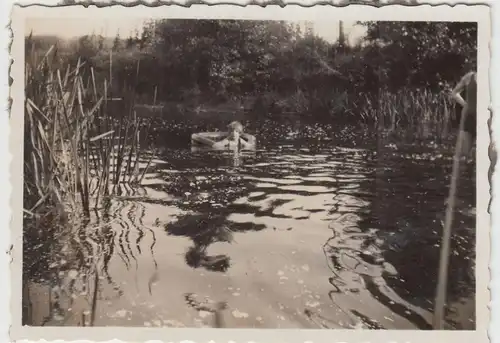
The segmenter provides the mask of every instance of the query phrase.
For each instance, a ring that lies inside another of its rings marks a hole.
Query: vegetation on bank
[[[132,92],[140,104],[152,105],[155,95],[158,104],[164,107],[164,111],[148,111],[167,120],[174,116],[174,112],[204,118],[203,113],[226,106],[228,112],[245,111],[253,121],[265,118],[283,122],[287,116],[299,116],[302,122],[334,122],[338,125],[363,123],[381,129],[408,129],[414,131],[425,123],[434,135],[446,134],[449,122],[455,117],[455,109],[449,98],[449,90],[466,71],[475,68],[476,41],[477,28],[475,23],[437,22],[362,22],[367,34],[352,46],[344,36],[332,43],[324,40],[303,24],[277,21],[195,20],[158,20],[147,23],[142,31],[128,37],[117,37],[110,39],[94,34],[67,41],[55,38],[35,39],[32,44],[39,51],[57,42],[61,66],[66,63],[75,64],[78,59],[85,63],[85,68],[93,68],[97,75],[106,74],[113,68],[114,79],[111,86],[115,93]],[[142,72],[136,75],[137,64]],[[109,54],[114,56],[110,66]]]

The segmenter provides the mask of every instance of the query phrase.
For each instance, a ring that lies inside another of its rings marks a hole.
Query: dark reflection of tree
[[[172,235],[189,237],[193,242],[193,246],[188,249],[185,256],[186,263],[193,268],[202,267],[209,270],[222,272],[230,268],[230,257],[225,255],[209,255],[207,251],[209,246],[217,242],[232,243],[232,237],[234,232],[258,231],[267,227],[249,222],[245,223],[238,223],[227,219],[231,213],[250,213],[256,216],[270,216],[284,218],[289,217],[272,213],[274,209],[282,205],[286,200],[273,202],[268,210],[259,212],[257,207],[252,205],[251,201],[244,204],[233,204],[235,200],[250,193],[254,187],[252,181],[244,178],[242,174],[250,174],[256,177],[281,177],[280,171],[266,169],[261,171],[258,167],[252,167],[251,171],[245,169],[244,163],[239,169],[227,168],[231,164],[227,155],[206,153],[187,158],[181,155],[169,156],[169,162],[174,165],[181,165],[183,172],[168,176],[170,183],[163,190],[181,199],[174,205],[189,213],[179,217],[176,221],[166,224],[165,228],[168,234]],[[280,191],[272,187],[273,194]],[[306,191],[301,195],[308,195]],[[257,155],[257,159],[263,157]],[[267,197],[266,193],[262,197]]]
[[[202,167],[186,168],[184,173],[170,177],[170,183],[164,190],[181,198],[175,205],[189,213],[181,216],[175,221],[165,225],[166,232],[171,235],[189,237],[195,244],[186,252],[185,259],[187,264],[194,268],[202,267],[214,271],[226,271],[230,266],[230,258],[225,255],[210,256],[207,252],[207,248],[212,244],[218,242],[232,242],[232,232],[239,232],[261,230],[266,226],[249,223],[236,223],[227,219],[232,212],[231,203],[238,198],[248,193],[251,186],[249,182],[229,169],[214,169],[212,165],[220,163],[223,165],[224,161],[219,161],[225,157],[221,155],[208,155],[205,159],[206,164]],[[193,159],[185,163],[193,163]],[[207,158],[212,160],[206,161]]]
[[[405,300],[420,307],[431,309],[438,263],[438,249],[433,246],[439,242],[440,224],[447,192],[449,161],[434,155],[409,155],[418,149],[414,147],[412,151],[394,152],[394,156],[382,158],[368,152],[328,151],[328,160],[333,162],[334,170],[321,169],[314,172],[331,173],[333,182],[301,180],[301,186],[322,185],[333,188],[333,200],[347,196],[372,205],[367,207],[347,201],[331,206],[330,215],[355,213],[363,218],[348,239],[358,241],[357,248],[337,245],[335,234],[325,245],[324,252],[333,273],[328,278],[333,287],[330,297],[334,303],[335,292],[344,292],[339,274],[346,267],[338,257],[345,256],[382,270],[384,261],[394,266],[399,275],[391,276],[387,273],[382,274],[386,284]],[[207,248],[215,242],[231,242],[233,233],[265,228],[249,223],[235,223],[228,219],[230,214],[236,213],[279,218],[291,218],[286,215],[274,213],[275,208],[283,205],[288,200],[280,199],[269,203],[269,207],[262,209],[251,202],[264,200],[270,194],[291,193],[276,187],[266,188],[260,187],[258,191],[265,192],[244,203],[234,203],[235,200],[253,191],[252,181],[242,176],[250,174],[257,181],[260,177],[278,179],[291,175],[299,177],[309,175],[311,160],[294,160],[292,164],[267,165],[259,163],[250,170],[243,165],[236,169],[228,168],[227,156],[209,154],[195,157],[189,156],[180,167],[174,157],[169,159],[175,170],[183,171],[168,174],[169,184],[161,189],[179,198],[173,205],[189,212],[165,226],[167,234],[188,237],[194,242],[185,255],[186,263],[194,268],[200,267],[221,272],[230,267],[230,257],[225,255],[210,256]],[[470,266],[463,265],[464,258],[475,244],[468,225],[458,225],[454,239],[458,256],[452,256],[451,299],[459,297],[459,289],[466,290],[473,282],[470,272]],[[404,304],[391,299],[371,276],[361,275],[368,291],[372,293],[373,297],[396,314],[405,318],[421,329],[430,329],[429,323],[419,314]],[[368,328],[381,328],[359,310],[345,309],[349,316],[363,321]],[[382,252],[376,256],[364,252],[374,245]],[[263,153],[256,160],[267,162],[277,158]],[[470,224],[473,219],[458,213],[457,224],[461,221]],[[292,191],[299,196],[313,195],[303,191]],[[466,194],[472,189],[469,183],[461,194]],[[467,194],[461,202],[470,201]],[[375,234],[370,233],[372,229],[378,230]],[[460,239],[469,241],[458,244]]]
[[[323,252],[332,275],[327,279],[333,288],[328,294],[330,300],[340,311],[349,317],[351,327],[357,326],[357,322],[361,321],[367,329],[384,329],[376,321],[353,309],[345,308],[336,303],[335,295],[342,293],[347,293],[353,291],[343,279],[341,273],[349,268],[343,263],[343,258],[348,257],[358,261],[353,271],[362,263],[377,264],[376,257],[370,254],[364,254],[364,249],[369,247],[373,242],[374,238],[367,235],[367,229],[355,227],[356,223],[351,221],[337,223],[334,219],[329,226],[332,231],[332,235],[323,246]],[[339,199],[345,194],[365,203],[373,202],[373,193],[367,191],[373,183],[374,155],[370,152],[363,152],[357,161],[347,154],[341,157],[346,162],[339,166],[334,176],[339,180],[336,185],[338,189],[332,200],[338,203],[329,210],[329,215],[337,215],[339,220],[350,214],[362,216],[370,216],[365,207],[354,204],[347,204]],[[353,177],[358,177],[356,182],[360,187],[352,190],[352,182],[347,180]],[[348,235],[340,238],[338,230]],[[352,245],[352,241],[358,241],[360,246]],[[334,229],[335,224],[339,224],[340,228]]]
[[[228,211],[224,211],[221,213],[201,213],[185,215],[174,222],[167,224],[165,228],[168,234],[178,236],[184,236],[188,237],[193,241],[194,245],[187,250],[185,257],[186,263],[193,268],[203,267],[209,270],[224,272],[230,267],[230,257],[225,255],[217,255],[211,256],[207,254],[207,248],[212,244],[218,242],[224,242],[231,243],[233,232],[255,231],[264,229],[265,225],[258,225],[251,223],[235,223],[227,220]]]
[[[434,260],[429,261],[429,256],[420,257],[423,263],[407,257],[421,254],[433,246],[438,238],[436,226],[439,219],[436,201],[443,207],[445,196],[438,193],[446,193],[445,184],[435,180],[443,173],[435,163],[422,161],[404,160],[399,157],[383,159],[367,153],[363,162],[355,165],[356,171],[352,170],[352,160],[344,165],[337,178],[343,173],[349,179],[352,174],[365,175],[366,179],[360,179],[358,189],[351,189],[350,184],[339,182],[336,200],[345,194],[370,203],[369,207],[346,206],[342,201],[331,209],[330,214],[344,215],[331,223],[332,235],[323,248],[328,265],[332,273],[329,281],[333,288],[328,295],[336,307],[335,294],[353,291],[341,277],[342,271],[350,271],[359,275],[363,280],[363,284],[376,300],[398,315],[413,323],[420,329],[431,329],[431,325],[418,313],[408,306],[387,294],[383,287],[390,286],[405,300],[425,308],[421,300],[433,299],[434,291],[433,285],[426,297],[413,289],[426,283],[422,278],[437,271],[437,251],[431,256]],[[381,329],[374,319],[370,319],[359,310],[341,308],[354,322],[361,320],[367,328]],[[395,267],[399,275],[390,275],[383,266],[386,261]],[[375,274],[370,275],[363,273],[363,265],[374,268]],[[415,278],[403,280],[398,284],[394,281],[409,274]],[[361,216],[361,222],[347,216],[351,213]],[[423,227],[427,224],[429,229],[413,230],[410,225]],[[343,261],[347,258],[355,263],[348,267]],[[376,279],[381,277],[385,280],[383,285]],[[430,180],[434,180],[430,185],[422,185]],[[360,171],[358,167],[364,164],[365,168]],[[416,269],[418,276],[413,276]],[[413,297],[407,296],[411,291]],[[375,246],[375,254],[371,248]],[[408,280],[414,283],[408,284]]]
[[[383,242],[380,247],[383,259],[393,265],[399,273],[397,277],[384,275],[385,281],[397,294],[410,303],[432,311],[435,293],[439,260],[439,251],[445,208],[452,162],[449,155],[440,158],[436,152],[416,154],[410,157],[408,151],[392,151],[387,149],[378,152],[378,161],[376,169],[376,182],[369,185],[364,184],[365,189],[374,194],[371,211],[359,225],[364,232],[370,228],[378,228],[377,236]],[[465,297],[474,297],[475,281],[473,272],[475,256],[475,216],[466,213],[471,207],[475,207],[475,165],[469,164],[461,175],[457,205],[458,209],[455,214],[448,280],[448,301],[453,302]],[[395,312],[405,317],[423,329],[431,327],[408,310],[394,305],[389,298],[381,296],[376,286],[368,284],[370,292],[381,302]]]

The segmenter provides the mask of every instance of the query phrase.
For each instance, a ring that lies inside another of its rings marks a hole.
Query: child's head
[[[236,121],[234,121],[228,125],[229,133],[229,137],[227,137],[231,140],[239,140],[240,135],[243,131],[243,126],[240,122]]]
[[[238,121],[232,121],[228,126],[230,132],[235,132],[242,133],[243,131],[243,125]]]

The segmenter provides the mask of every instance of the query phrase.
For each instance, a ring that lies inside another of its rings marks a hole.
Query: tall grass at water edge
[[[177,107],[173,108],[163,104],[158,106],[136,105],[139,114],[144,117],[163,118],[164,111],[169,113],[166,122],[178,118],[190,126],[215,125],[221,126],[228,121],[235,120],[248,121],[257,123],[263,120],[277,122],[297,119],[307,126],[307,122],[325,125],[332,124],[332,128],[337,129],[344,124],[360,125],[371,130],[377,129],[390,132],[411,130],[414,135],[434,135],[440,138],[446,137],[450,132],[450,126],[453,120],[458,125],[449,91],[433,92],[425,89],[421,90],[405,89],[396,93],[385,91],[370,93],[351,94],[347,91],[331,90],[321,93],[312,91],[307,93],[300,90],[288,95],[280,95],[272,92],[248,99],[244,98],[240,102],[247,101],[246,106],[234,106],[222,109],[206,107],[210,110],[202,109],[199,113],[193,108],[177,103]]]
[[[56,46],[52,46],[46,54],[40,55],[35,50],[27,51],[25,62],[24,180],[24,191],[23,250],[30,253],[23,254],[23,279],[42,274],[51,273],[50,261],[55,259],[53,248],[47,246],[46,242],[68,236],[68,228],[73,228],[77,231],[89,221],[91,210],[99,207],[105,198],[119,192],[124,182],[132,186],[140,183],[154,155],[149,155],[146,167],[139,169],[139,160],[144,157],[151,123],[138,118],[134,111],[134,96],[123,100],[126,106],[120,106],[125,112],[118,112],[114,106],[112,93],[113,75],[112,71],[113,59],[110,54],[109,76],[99,80],[93,69],[79,60],[75,65],[61,66]],[[30,323],[31,303],[28,288],[23,287],[23,322]],[[90,325],[92,325],[96,308],[92,305]],[[79,247],[71,252],[78,255]],[[139,74],[139,63],[135,72]],[[67,243],[73,240],[63,238]],[[98,277],[96,268],[96,283]]]
[[[126,113],[113,113],[111,88],[112,80],[112,58],[110,54],[110,69],[109,78],[99,81],[93,70],[79,60],[76,64],[58,68],[57,48],[53,45],[46,54],[39,56],[34,50],[26,54],[25,70],[24,183],[24,212],[29,216],[34,216],[48,208],[64,208],[66,212],[76,213],[88,216],[92,207],[97,207],[101,198],[112,193],[124,182],[133,184],[139,182],[144,173],[139,173],[139,161],[141,153],[141,144],[144,144],[150,125],[138,119],[133,110],[133,98],[121,100],[131,104],[124,106]]]
[[[275,125],[266,123],[266,137],[271,135],[272,127],[280,128],[282,122],[292,124],[285,125],[286,129],[297,132],[300,137],[319,138],[323,137],[350,138],[341,136],[351,134],[359,138],[360,136],[377,140],[381,138],[416,144],[420,141],[451,142],[454,138],[453,129],[457,129],[458,119],[455,106],[452,102],[449,91],[434,92],[426,89],[406,89],[396,92],[381,90],[377,92],[353,94],[343,90],[332,89],[321,93],[313,91],[306,93],[299,89],[293,94],[284,96],[273,93],[266,94],[258,98],[250,110],[258,120],[259,114],[264,114],[265,121],[271,121]],[[315,128],[309,131],[311,125]],[[283,132],[276,135],[282,136]]]
[[[404,89],[396,93],[392,93],[384,91],[379,93],[377,98],[373,100],[365,94],[361,96],[360,101],[362,105],[359,109],[357,114],[365,121],[369,121],[375,124],[376,128],[385,132],[390,133],[397,131],[404,132],[410,132],[416,138],[426,138],[433,137],[438,140],[447,138],[453,125],[452,121],[456,121],[454,110],[454,106],[448,92],[435,93],[425,89],[413,90],[408,90]]]

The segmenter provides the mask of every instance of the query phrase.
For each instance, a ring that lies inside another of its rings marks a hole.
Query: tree
[[[118,32],[113,42],[113,46],[112,49],[113,51],[117,51],[121,49],[122,43],[119,32]]]
[[[372,48],[376,48],[377,54],[372,54],[370,63],[375,65],[383,71],[380,82],[387,85],[392,89],[398,89],[402,87],[427,87],[434,88],[443,82],[455,81],[462,74],[466,71],[475,68],[475,64],[477,49],[477,25],[473,23],[447,22],[366,22],[362,24],[367,28],[366,40]]]
[[[125,47],[127,48],[125,49],[129,49],[135,46],[135,42],[133,37],[131,36],[129,36],[126,41]]]

